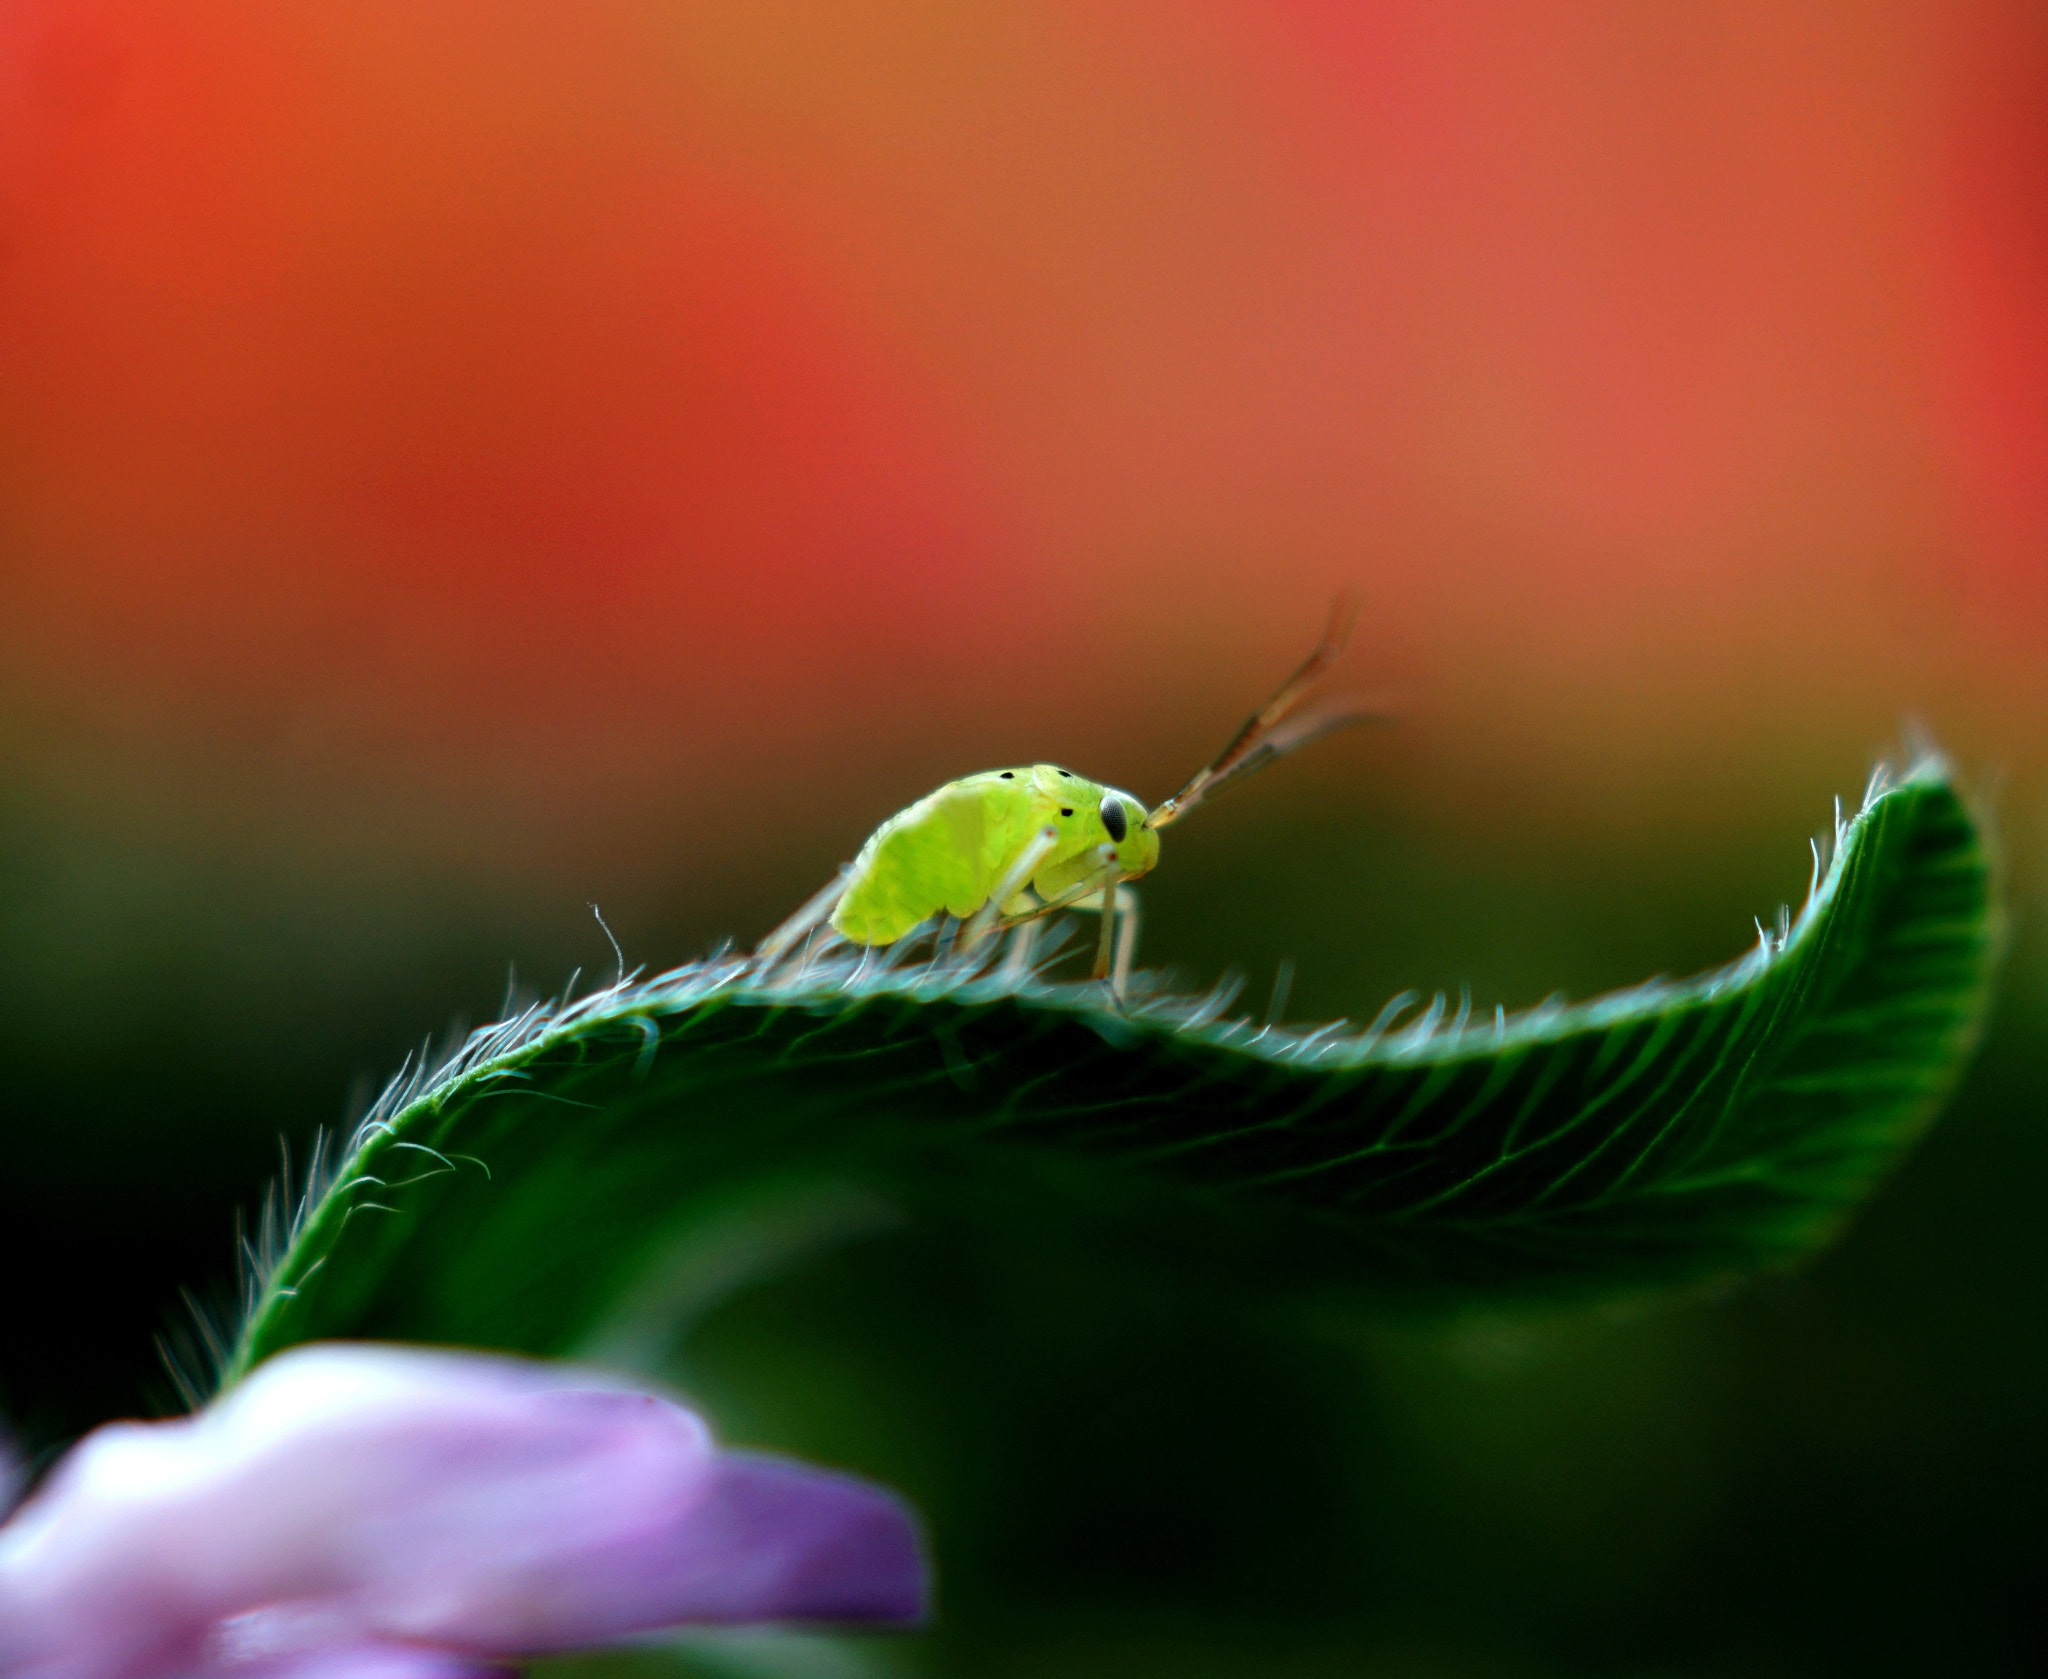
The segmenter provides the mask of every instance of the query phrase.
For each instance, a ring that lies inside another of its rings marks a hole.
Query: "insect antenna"
[[[1350,637],[1358,615],[1357,597],[1347,590],[1335,597],[1322,639],[1308,657],[1263,706],[1251,716],[1217,756],[1177,792],[1150,812],[1143,825],[1156,830],[1181,818],[1222,787],[1250,775],[1272,761],[1342,727],[1378,715],[1364,700],[1350,698],[1332,699],[1298,716],[1291,716],[1312,687],[1340,656]]]

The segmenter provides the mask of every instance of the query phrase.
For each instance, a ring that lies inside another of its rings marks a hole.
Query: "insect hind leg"
[[[807,900],[799,909],[764,938],[753,953],[752,962],[757,973],[764,975],[776,965],[783,955],[833,913],[849,888],[852,865],[842,865],[836,877]]]

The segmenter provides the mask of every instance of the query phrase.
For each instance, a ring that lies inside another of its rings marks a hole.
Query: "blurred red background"
[[[1056,756],[1156,795],[1184,772],[1303,645],[1340,580],[1367,598],[1354,679],[1402,695],[1400,743],[1352,750],[1345,773],[1452,830],[1511,811],[1528,832],[1625,848],[1732,811],[1804,823],[1914,713],[1973,765],[2026,773],[2040,762],[2048,611],[2048,27],[2036,7],[1990,3],[1632,6],[1214,1],[1120,6],[363,0],[339,9],[228,0],[12,0],[0,13],[0,621],[8,755],[21,797],[330,869],[690,878],[709,900],[770,851],[805,881],[933,779],[1015,755]]]

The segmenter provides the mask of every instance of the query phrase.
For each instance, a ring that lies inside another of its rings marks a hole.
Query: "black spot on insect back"
[[[1126,838],[1128,823],[1126,811],[1122,799],[1112,792],[1104,796],[1100,806],[1100,816],[1104,827],[1113,842],[1120,843]]]
[[[1015,772],[1005,771],[1000,773],[999,778],[1004,779],[1015,779]]]
[[[1072,807],[1062,807],[1059,814],[1063,817],[1071,817],[1074,813]]]

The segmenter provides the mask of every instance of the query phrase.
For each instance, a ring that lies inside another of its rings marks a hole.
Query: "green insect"
[[[1103,915],[1093,977],[1108,978],[1121,996],[1137,942],[1137,900],[1126,884],[1152,871],[1159,858],[1158,830],[1185,816],[1211,795],[1328,732],[1375,715],[1357,700],[1336,699],[1294,715],[1313,685],[1341,654],[1357,614],[1352,600],[1340,596],[1317,648],[1212,761],[1170,798],[1150,809],[1132,795],[1048,763],[986,771],[950,782],[882,823],[838,877],[762,943],[756,959],[767,966],[828,918],[837,938],[862,946],[886,946],[940,913],[961,921],[955,951],[969,951],[992,931],[1029,926],[1058,911],[1078,908]]]

